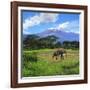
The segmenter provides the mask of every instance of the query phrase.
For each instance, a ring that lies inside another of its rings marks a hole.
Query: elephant
[[[67,53],[65,49],[64,48],[60,48],[58,49],[53,53],[52,58],[56,58],[56,61],[60,55],[61,60],[62,59],[64,59],[64,54],[68,55],[67,54]]]

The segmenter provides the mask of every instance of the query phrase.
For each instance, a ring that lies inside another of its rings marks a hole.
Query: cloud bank
[[[35,15],[29,18],[25,19],[24,23],[23,24],[23,29],[25,30],[29,28],[30,27],[34,27],[32,26],[38,25],[42,23],[45,23],[56,22],[58,18],[58,14],[53,13],[55,14],[51,13],[40,13],[39,15]]]
[[[80,29],[79,25],[79,21],[78,20],[74,20],[72,21],[66,21],[62,23],[58,24],[54,27],[50,27],[49,29],[51,29],[55,31],[56,30],[58,30],[68,32],[80,33],[79,27]]]

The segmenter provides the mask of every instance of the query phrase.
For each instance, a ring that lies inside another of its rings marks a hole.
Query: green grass
[[[38,76],[45,76],[60,75],[68,75],[75,74],[79,74],[79,51],[77,50],[67,50],[67,57],[65,57],[62,61],[60,58],[57,60],[53,59],[52,56],[52,55],[55,50],[56,49],[43,49],[39,50],[25,51],[23,53],[23,60],[22,71],[22,75],[23,77]]]

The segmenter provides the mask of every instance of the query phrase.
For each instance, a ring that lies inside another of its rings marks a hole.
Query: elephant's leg
[[[58,58],[58,56],[56,56],[56,61]]]
[[[61,55],[61,59],[64,59],[64,57],[62,53]]]

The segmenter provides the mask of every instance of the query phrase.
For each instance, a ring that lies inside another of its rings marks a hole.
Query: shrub
[[[37,62],[37,55],[34,51],[33,53],[24,53],[23,56],[23,61],[26,61]]]

